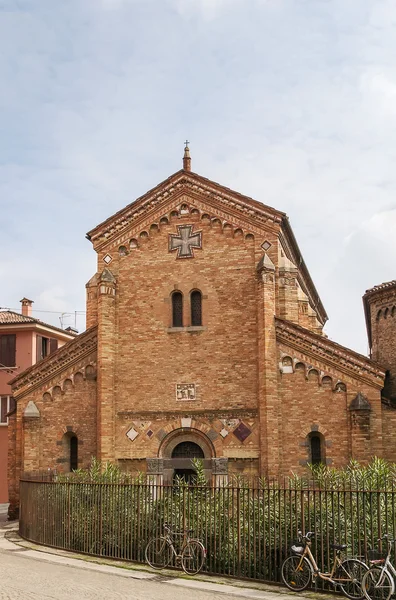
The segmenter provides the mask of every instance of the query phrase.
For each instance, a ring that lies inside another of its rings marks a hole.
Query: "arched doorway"
[[[182,461],[196,459],[204,459],[205,457],[203,449],[196,443],[192,441],[182,441],[174,447],[171,455],[171,459],[181,459]],[[195,474],[195,470],[192,466],[189,468],[183,467],[181,464],[178,468],[177,464],[174,469],[173,480],[183,480],[188,483],[192,482]]]
[[[212,442],[203,432],[192,428],[180,428],[169,433],[163,440],[160,447],[158,457],[162,464],[163,483],[170,485],[175,482],[175,476],[181,477],[186,481],[191,481],[195,473],[195,469],[192,460],[197,459],[202,460],[204,472],[207,480],[211,482],[212,474],[212,460],[216,456]]]

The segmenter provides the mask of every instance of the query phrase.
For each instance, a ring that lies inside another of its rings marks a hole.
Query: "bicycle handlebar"
[[[396,540],[391,538],[390,537],[388,534],[386,534],[382,537],[377,539],[377,542],[383,541],[384,540],[391,544],[396,542]]]
[[[315,536],[315,532],[309,531],[305,534],[304,535],[300,529],[298,532],[298,535],[299,537],[307,540],[310,541],[313,536]]]

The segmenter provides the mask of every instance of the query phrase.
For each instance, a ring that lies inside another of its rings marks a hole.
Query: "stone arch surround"
[[[157,453],[157,457],[147,458],[147,473],[154,483],[161,483],[168,484],[172,483],[175,469],[191,469],[191,459],[176,458],[172,458],[172,454],[177,445],[183,442],[192,442],[198,445],[202,449],[204,456],[203,463],[205,475],[208,482],[221,482],[228,473],[228,459],[223,457],[217,458],[220,452],[216,452],[216,439],[213,443],[209,437],[204,431],[196,429],[192,427],[180,427],[171,429],[163,439]]]
[[[169,460],[172,456],[173,451],[178,444],[187,441],[196,443],[202,450],[204,454],[205,460],[215,458],[216,456],[215,449],[209,438],[205,434],[198,430],[192,428],[186,431],[185,427],[174,430],[166,436],[162,442],[158,451],[158,457]]]
[[[187,458],[172,458],[172,454],[175,448],[182,442],[192,442],[198,445],[203,452],[204,456],[203,463],[205,476],[208,481],[212,480],[213,470],[213,464],[212,459],[216,456],[214,447],[209,438],[202,432],[196,429],[190,428],[187,431],[184,427],[174,430],[167,435],[162,442],[158,452],[159,458],[163,467],[163,481],[166,485],[171,483],[176,469],[192,469],[191,459]]]

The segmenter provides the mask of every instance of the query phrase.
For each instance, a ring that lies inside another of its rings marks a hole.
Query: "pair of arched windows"
[[[191,326],[202,326],[202,293],[198,290],[193,290],[190,294],[190,308]],[[172,327],[184,327],[183,318],[183,294],[179,291],[173,292],[171,297],[172,303]]]

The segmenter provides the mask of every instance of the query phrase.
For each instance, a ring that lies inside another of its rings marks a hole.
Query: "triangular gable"
[[[8,383],[11,385],[14,398],[17,400],[26,393],[30,393],[37,388],[63,373],[97,351],[97,326],[95,325],[70,341],[53,353],[16,376]]]
[[[178,204],[183,195],[204,206],[210,206],[214,214],[223,214],[233,223],[245,223],[252,233],[265,232],[269,229],[280,231],[279,236],[280,241],[288,257],[296,266],[299,270],[299,282],[322,324],[326,323],[328,317],[303,259],[286,214],[190,171],[180,170],[123,209],[116,213],[87,233],[87,237],[92,243],[96,251],[101,251],[114,243],[130,230],[144,225],[152,216],[160,214],[162,210],[166,212],[172,202]]]
[[[251,221],[256,226],[267,222],[280,223],[286,214],[263,204],[195,173],[180,170],[136,200],[116,213],[87,233],[87,238],[91,240],[95,248],[99,245],[101,241],[106,243],[129,227],[143,215],[154,209],[157,210],[169,203],[170,199],[186,193],[192,196],[198,195],[206,199],[209,204],[221,206],[224,211],[233,213]]]

